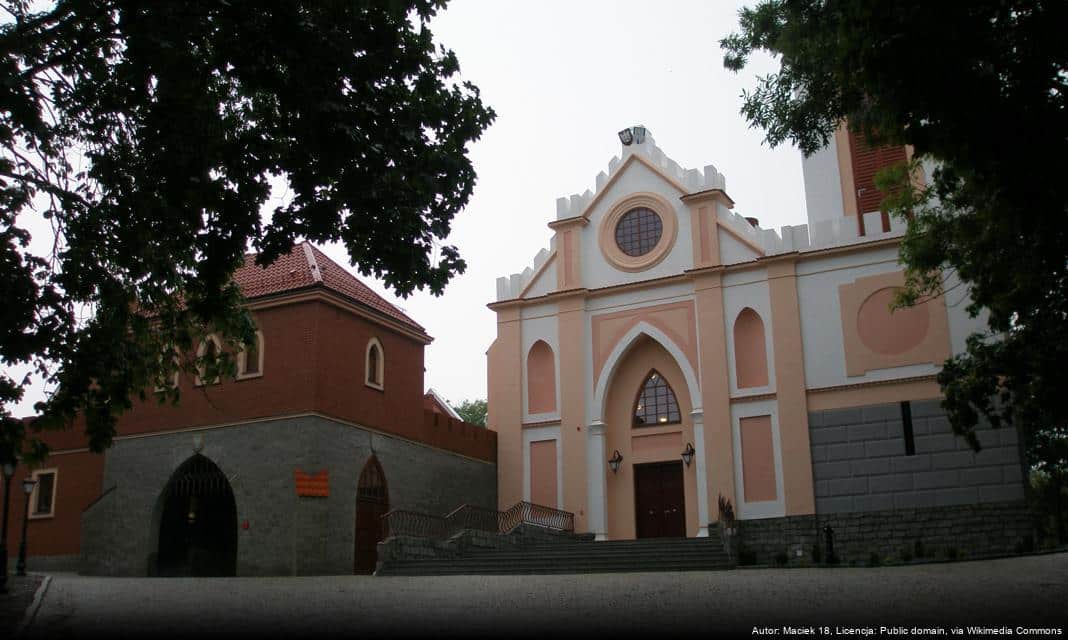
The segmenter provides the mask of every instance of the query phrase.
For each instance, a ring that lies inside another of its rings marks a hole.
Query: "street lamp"
[[[25,576],[27,525],[29,518],[30,497],[37,483],[37,479],[28,476],[22,480],[22,485],[25,496],[25,504],[23,521],[22,526],[22,535],[20,543],[16,571],[16,576]]]
[[[15,471],[15,465],[10,462],[4,462],[2,468],[4,487],[3,496],[2,531],[0,531],[0,593],[7,593],[7,581],[8,569],[7,564],[8,560],[7,545],[8,519],[8,513],[10,489],[10,483]]]

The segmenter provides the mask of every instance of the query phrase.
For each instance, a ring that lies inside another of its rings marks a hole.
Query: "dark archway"
[[[355,528],[354,573],[361,574],[369,574],[374,572],[377,561],[377,543],[383,539],[383,531],[381,518],[389,509],[388,491],[383,471],[377,457],[373,455],[365,465],[358,482],[356,507]]]
[[[214,462],[197,453],[180,466],[171,477],[161,497],[163,507],[160,519],[157,567],[159,576],[236,576],[237,529],[236,504],[230,482]]]

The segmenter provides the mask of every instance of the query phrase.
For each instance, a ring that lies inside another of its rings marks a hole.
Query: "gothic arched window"
[[[381,344],[377,338],[371,338],[367,346],[365,368],[365,383],[369,386],[381,390],[384,388],[384,353]]]
[[[682,420],[676,396],[664,377],[654,369],[650,373],[643,384],[634,408],[634,426],[649,426],[660,424],[678,423]]]

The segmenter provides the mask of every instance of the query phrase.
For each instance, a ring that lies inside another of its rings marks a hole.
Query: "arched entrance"
[[[236,572],[237,528],[235,499],[228,479],[212,461],[197,453],[180,466],[172,476],[161,496],[163,506],[160,521],[157,567],[159,576],[234,576]]]
[[[617,363],[606,386],[605,425],[605,455],[619,451],[624,461],[616,473],[606,469],[605,484],[606,534],[609,539],[694,536],[698,534],[697,475],[695,467],[684,465],[681,455],[687,444],[694,442],[692,407],[686,376],[675,357],[659,342],[647,335],[638,335]]]
[[[354,573],[369,574],[374,572],[377,561],[377,543],[382,540],[382,523],[381,518],[389,509],[388,491],[383,471],[377,457],[373,455],[365,465],[358,481],[355,526]]]

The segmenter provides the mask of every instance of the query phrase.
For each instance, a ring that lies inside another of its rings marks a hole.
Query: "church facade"
[[[30,473],[39,479],[29,503],[28,565],[31,570],[65,569],[105,575],[293,575],[369,573],[375,568],[376,544],[384,537],[382,514],[399,509],[442,515],[464,504],[492,507],[496,504],[496,433],[424,407],[424,347],[432,340],[420,325],[307,242],[264,269],[250,255],[235,275],[258,329],[258,344],[239,354],[237,379],[209,380],[177,376],[181,397],[178,405],[162,404],[150,397],[120,417],[113,445],[102,455],[88,451],[80,428],[42,434],[53,450],[43,466],[17,469],[13,486]],[[22,523],[24,496],[12,490],[10,523]],[[15,554],[20,526],[10,526],[7,548]],[[211,335],[197,349],[221,348]]]
[[[723,176],[714,166],[686,170],[666,156],[643,127],[621,131],[622,151],[595,179],[595,189],[557,200],[552,241],[523,272],[497,279],[497,336],[488,353],[489,427],[499,434],[498,499],[502,506],[524,499],[574,512],[577,530],[594,533],[598,539],[709,535],[719,518],[720,499],[730,503],[742,529],[769,549],[812,544],[825,520],[845,529],[883,517],[920,521],[932,514],[956,522],[988,513],[1019,513],[1023,497],[1020,458],[1015,431],[981,429],[978,455],[952,434],[941,407],[936,375],[944,359],[965,349],[965,338],[986,323],[965,313],[967,292],[946,276],[949,294],[897,312],[889,306],[904,280],[897,252],[904,225],[881,214],[871,178],[876,168],[906,155],[908,150],[869,149],[842,128],[829,146],[803,161],[809,223],[772,230],[736,213]]]

